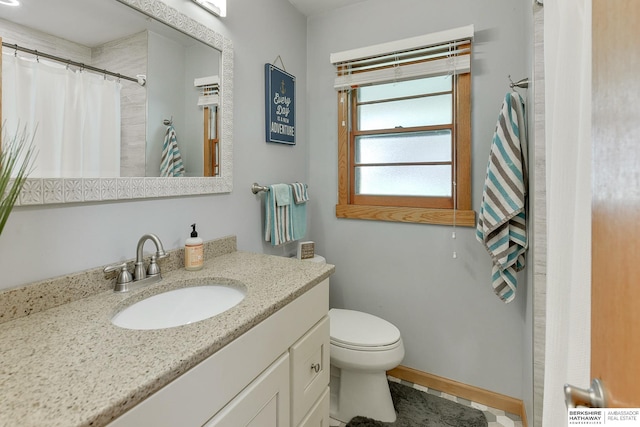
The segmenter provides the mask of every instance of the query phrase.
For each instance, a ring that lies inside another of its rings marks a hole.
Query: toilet
[[[405,352],[400,332],[397,327],[385,320],[370,314],[358,311],[334,308],[329,310],[330,326],[330,363],[331,367],[330,388],[330,418],[346,423],[356,416],[362,416],[385,422],[395,422],[396,414],[391,397],[387,379],[386,371],[397,367],[403,359]],[[315,255],[309,262],[326,263],[325,257]]]
[[[357,311],[333,308],[329,311],[330,325],[330,358],[331,372],[330,389],[331,397],[330,414],[331,418],[346,423],[355,416],[362,416],[385,422],[395,422],[396,413],[393,405],[387,380],[386,371],[395,368],[401,363],[405,353],[400,331],[392,324],[385,320],[370,314]]]

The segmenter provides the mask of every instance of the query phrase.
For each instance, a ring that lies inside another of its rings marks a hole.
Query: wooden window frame
[[[353,189],[353,177],[354,165],[351,153],[354,148],[355,133],[349,131],[349,120],[354,121],[353,117],[348,117],[349,112],[355,110],[355,98],[350,109],[348,91],[339,91],[337,96],[338,112],[338,203],[336,207],[336,217],[345,218],[417,223],[466,226],[475,227],[475,213],[471,208],[471,77],[470,73],[456,75],[454,91],[454,105],[455,111],[452,135],[455,145],[453,163],[455,167],[455,187],[453,193],[453,206],[451,206],[451,198],[431,198],[431,207],[422,207],[425,197],[377,196],[355,196]]]

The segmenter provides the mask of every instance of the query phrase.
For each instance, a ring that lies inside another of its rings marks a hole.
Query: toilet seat
[[[397,327],[385,320],[370,314],[357,311],[340,309],[329,309],[330,325],[330,344],[343,348],[360,351],[384,351],[394,349],[401,345],[401,339],[400,332]]]
[[[346,349],[358,351],[362,352],[366,352],[385,351],[394,349],[401,345],[400,339],[395,343],[384,346],[375,346],[377,347],[352,345],[338,342],[331,340],[330,343],[331,345]]]

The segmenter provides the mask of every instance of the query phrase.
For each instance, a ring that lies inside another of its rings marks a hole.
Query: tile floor
[[[451,400],[455,402],[481,410],[486,416],[488,423],[488,427],[522,427],[523,425],[522,421],[519,415],[508,413],[502,410],[497,409],[461,398],[433,389],[429,389],[425,387],[405,381],[402,381],[393,377],[389,377],[389,381],[396,381],[422,391],[444,398]],[[330,426],[343,427],[347,424],[332,420]]]

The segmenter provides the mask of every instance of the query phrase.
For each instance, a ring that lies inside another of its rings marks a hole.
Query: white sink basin
[[[182,288],[158,294],[142,300],[118,312],[111,320],[114,325],[128,329],[142,330],[163,329],[197,322],[217,315],[233,307],[242,301],[246,294],[242,289],[218,284]]]

